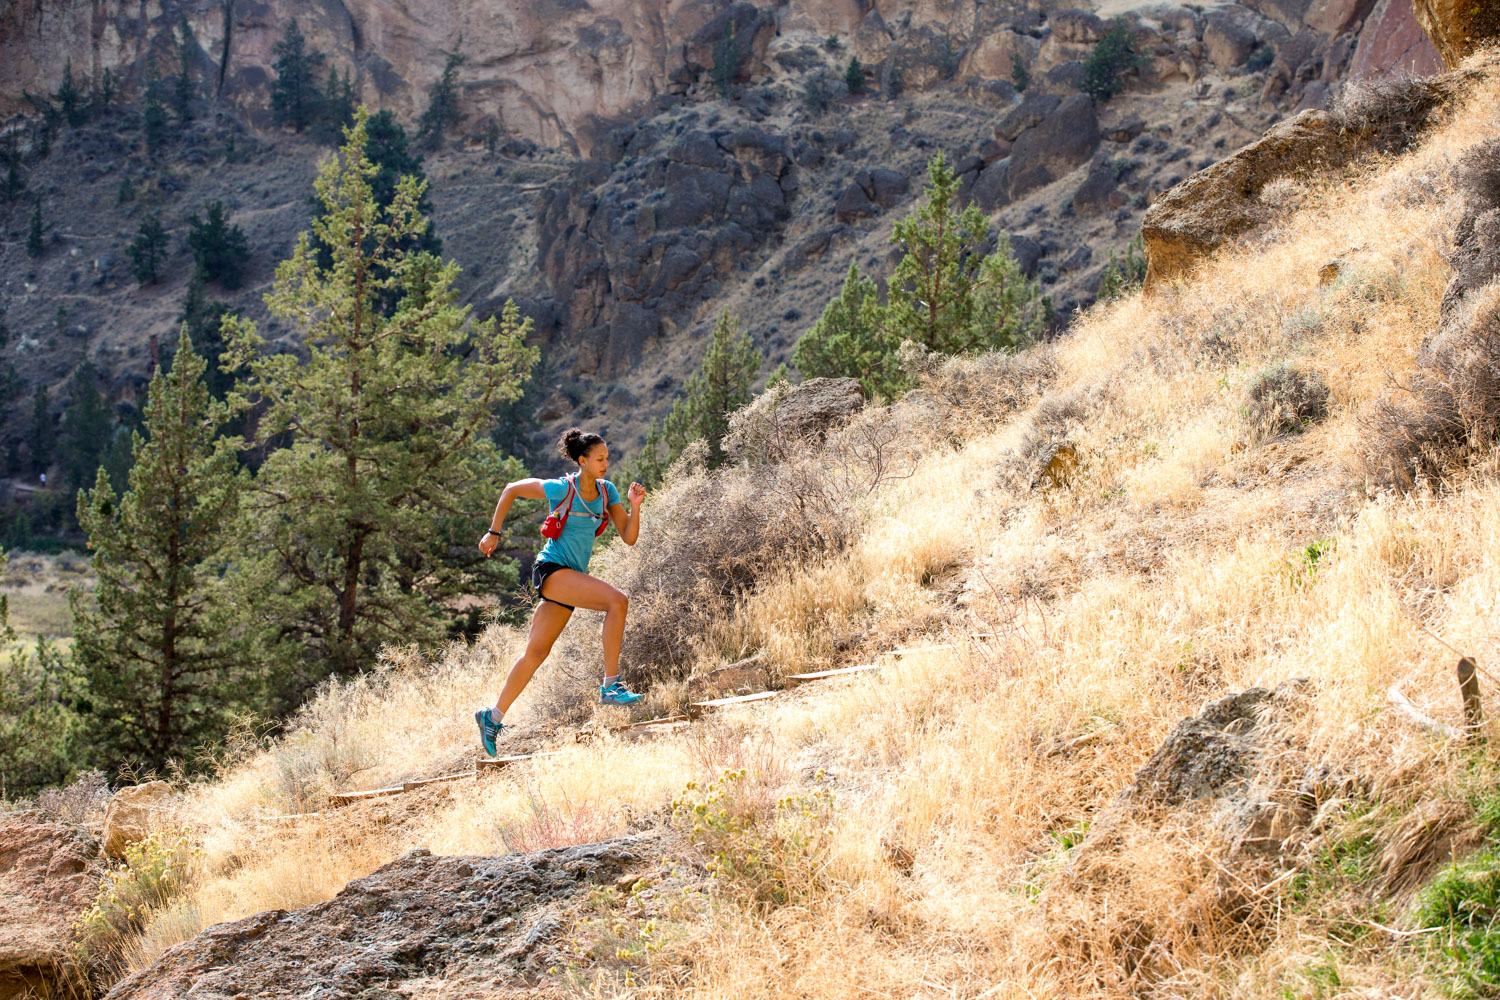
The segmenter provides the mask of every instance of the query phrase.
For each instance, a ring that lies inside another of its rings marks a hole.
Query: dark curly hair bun
[[[591,448],[598,444],[605,443],[600,435],[582,430],[576,426],[566,430],[561,437],[558,445],[561,455],[568,460],[576,462],[587,454]]]

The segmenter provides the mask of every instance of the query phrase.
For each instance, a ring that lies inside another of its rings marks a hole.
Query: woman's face
[[[602,442],[592,446],[578,461],[581,471],[595,479],[601,479],[606,478],[609,466],[609,457],[607,444]]]

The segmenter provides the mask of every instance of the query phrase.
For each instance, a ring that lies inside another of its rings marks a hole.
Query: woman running
[[[620,681],[618,664],[628,603],[626,596],[610,585],[587,574],[594,541],[610,521],[628,546],[636,543],[645,488],[633,482],[627,492],[630,508],[627,515],[613,484],[605,479],[609,463],[608,447],[601,436],[574,428],[567,429],[558,443],[563,457],[578,464],[577,473],[553,480],[530,478],[509,483],[502,492],[489,528],[477,544],[487,558],[496,550],[505,516],[516,498],[543,499],[560,522],[567,515],[560,533],[543,546],[532,569],[531,582],[540,598],[534,613],[526,649],[512,667],[495,706],[475,712],[484,751],[493,758],[504,715],[528,683],[577,607],[606,612],[603,628],[604,677],[599,696],[602,704],[629,705],[641,699]]]

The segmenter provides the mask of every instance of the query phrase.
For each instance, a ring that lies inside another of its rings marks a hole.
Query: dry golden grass
[[[918,434],[926,452],[912,477],[890,479],[848,511],[858,531],[840,552],[766,574],[704,631],[693,672],[718,668],[732,651],[762,650],[775,673],[861,661],[924,636],[949,636],[955,648],[885,660],[881,673],[815,687],[758,708],[731,712],[657,743],[603,739],[577,746],[551,736],[560,709],[576,720],[597,622],[582,617],[512,714],[518,746],[560,745],[564,751],[481,781],[346,809],[325,819],[274,827],[266,817],[318,807],[327,791],[449,771],[473,757],[470,712],[493,695],[521,637],[494,627],[470,650],[393,655],[383,672],[322,694],[288,737],[249,751],[216,782],[192,788],[180,818],[205,851],[192,891],[148,926],[134,954],[138,964],[211,921],[312,902],[411,847],[486,853],[597,839],[667,818],[674,795],[729,768],[747,768],[766,797],[827,789],[837,803],[831,829],[795,902],[765,910],[726,895],[628,973],[571,970],[597,994],[751,998],[1413,995],[1425,982],[1399,935],[1412,886],[1464,840],[1474,775],[1494,775],[1497,751],[1437,741],[1386,709],[1391,684],[1440,721],[1459,721],[1446,641],[1496,665],[1500,486],[1493,456],[1435,492],[1381,494],[1363,480],[1364,412],[1410,373],[1421,339],[1434,328],[1454,207],[1446,170],[1469,144],[1500,132],[1494,83],[1407,157],[1280,194],[1300,208],[1258,245],[1222,256],[1186,285],[1092,310],[1055,350],[1056,383],[1028,409],[952,443]],[[1247,856],[1213,802],[1159,808],[1117,798],[1175,724],[1216,696],[1308,678],[1253,778],[1275,802],[1291,802],[1299,781],[1318,773],[1332,788],[1281,854]],[[1271,439],[1245,417],[1246,390],[1266,367],[1287,359],[1321,374],[1330,388],[1329,416],[1303,434]],[[1323,858],[1366,823],[1380,862],[1363,877],[1326,874]],[[1016,475],[1047,441],[1067,444],[1075,460],[1053,476]],[[1322,286],[1318,271],[1335,258],[1345,262],[1339,279]],[[681,683],[654,697],[666,709],[684,697]],[[630,552],[604,560],[611,573],[629,570]],[[901,406],[873,419],[907,420]],[[1332,936],[1342,920],[1362,933]]]

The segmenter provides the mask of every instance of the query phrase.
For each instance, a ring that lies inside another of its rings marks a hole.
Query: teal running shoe
[[[621,680],[617,680],[611,684],[600,688],[600,704],[629,706],[642,699],[643,695],[628,690]]]
[[[492,721],[490,709],[482,708],[476,712],[474,717],[479,728],[482,747],[489,757],[493,758],[497,756],[496,740],[502,731],[503,724]]]

